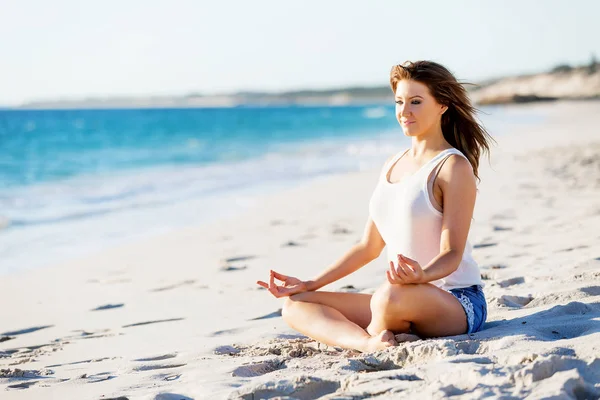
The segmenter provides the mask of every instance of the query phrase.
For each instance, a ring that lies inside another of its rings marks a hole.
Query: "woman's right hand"
[[[257,284],[267,289],[277,298],[284,297],[303,292],[308,291],[307,283],[296,278],[280,274],[270,269],[270,274],[269,285],[265,282],[261,281],[257,281]],[[279,285],[275,284],[275,279],[283,282],[283,285]]]

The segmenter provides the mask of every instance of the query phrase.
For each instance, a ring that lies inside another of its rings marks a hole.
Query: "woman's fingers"
[[[271,269],[270,274],[269,289],[270,289],[276,286],[274,280],[275,279],[273,271]]]
[[[415,270],[417,269],[421,269],[421,267],[418,261],[412,259],[405,256],[401,254],[399,254],[399,259],[402,259],[403,262],[411,267],[411,269]]]
[[[398,268],[397,266],[398,275],[405,280],[409,278],[410,278],[411,274],[412,271],[403,263],[400,257],[398,257]]]
[[[269,288],[269,285],[265,282],[261,281],[257,281],[256,283],[261,286],[267,289]]]
[[[271,270],[271,271],[275,278],[284,282],[289,278],[288,276],[278,273],[275,271]]]
[[[403,280],[396,270],[392,261],[390,261],[390,266],[388,271],[386,271],[389,275],[390,278],[393,283],[398,283],[396,284],[403,283]]]
[[[404,258],[399,256],[398,261],[399,259],[399,270],[400,268],[407,273],[406,279],[407,283],[421,283],[423,280],[424,272],[416,260],[413,265],[411,265],[404,261]]]
[[[279,292],[279,289],[276,285],[274,288],[270,288],[269,290],[274,296],[278,298],[282,296],[281,295]]]
[[[398,271],[402,271],[403,276],[402,277],[408,280],[411,280],[414,276],[414,271],[407,264],[400,262],[398,264]],[[400,276],[400,272],[399,273]]]
[[[394,284],[396,283],[391,276],[391,274],[389,270],[386,270],[386,275],[387,279],[390,284]]]
[[[279,286],[273,283],[272,285],[267,283],[263,281],[257,281],[256,283],[262,287],[266,289],[273,295],[278,298],[291,295],[295,293],[294,290],[298,289],[296,288],[288,288],[281,286]]]

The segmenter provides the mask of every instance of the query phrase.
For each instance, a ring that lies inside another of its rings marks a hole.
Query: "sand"
[[[252,399],[276,397],[291,399],[430,398],[598,398],[600,394],[600,209],[600,102],[560,102],[511,106],[513,115],[535,113],[546,115],[545,121],[515,127],[509,132],[497,132],[498,146],[493,149],[491,166],[482,159],[481,181],[470,239],[485,282],[489,313],[484,329],[475,334],[405,342],[396,347],[370,354],[324,346],[288,329],[281,317],[282,302],[254,283],[267,278],[269,269],[308,279],[333,262],[360,239],[368,213],[368,200],[376,182],[378,171],[331,176],[267,198],[248,213],[207,226],[184,230],[108,250],[63,264],[2,277],[0,287],[2,303],[0,337],[0,399],[174,399],[235,398]],[[379,259],[325,289],[372,293],[385,279],[385,252]]]

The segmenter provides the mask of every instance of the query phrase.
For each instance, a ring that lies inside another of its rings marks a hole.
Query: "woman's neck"
[[[420,135],[417,137],[412,137],[411,145],[411,149],[409,153],[412,157],[418,158],[429,153],[437,153],[448,148],[452,147],[445,139],[441,131],[428,135]]]

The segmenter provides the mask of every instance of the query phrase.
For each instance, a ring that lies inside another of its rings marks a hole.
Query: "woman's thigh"
[[[465,311],[456,297],[450,293],[432,284],[414,284],[404,285],[390,284],[386,282],[373,296],[375,301],[378,297],[385,299],[385,319],[389,321],[396,317],[400,321],[410,322],[412,331],[423,337],[435,337],[462,334],[467,332],[467,319]]]
[[[348,319],[364,329],[368,326],[371,320],[371,315],[370,302],[372,295],[369,294],[355,293],[318,291],[312,291],[291,295],[287,301],[292,302],[306,302],[324,305],[331,307],[339,311]]]

